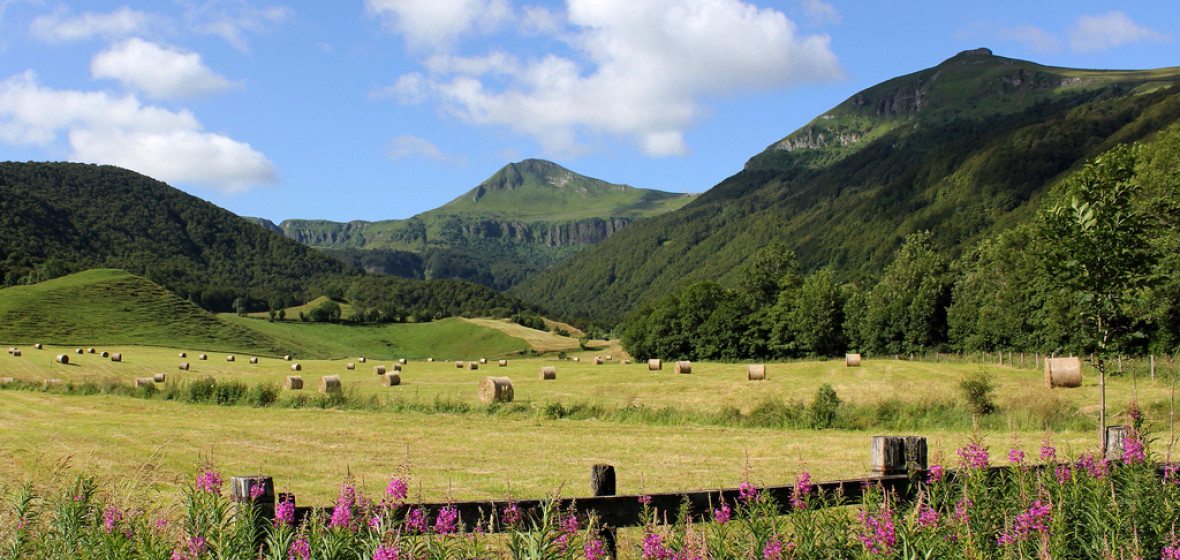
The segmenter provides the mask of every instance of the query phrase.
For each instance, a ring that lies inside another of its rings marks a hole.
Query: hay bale
[[[627,359],[625,359],[621,361],[621,364],[626,365],[627,365],[631,364],[631,360]]]
[[[293,363],[289,368],[293,371],[301,371],[302,368],[300,363]]]
[[[150,377],[142,377],[138,378],[135,378],[134,383],[135,388],[139,388],[149,386],[154,386],[155,382],[154,378]]]
[[[551,380],[556,379],[556,368],[553,366],[544,366],[540,368],[539,378],[542,380]]]
[[[178,369],[184,371],[188,371],[190,368],[190,364],[187,362],[180,362],[178,366]]]
[[[593,360],[594,365],[603,365],[603,363],[604,363],[602,358],[595,356]]]
[[[321,376],[319,384],[319,393],[333,393],[340,392],[342,388],[341,382],[339,376],[333,375],[328,376]]]
[[[674,368],[675,373],[682,374],[691,374],[692,370],[691,361],[676,361]]]
[[[43,349],[43,345],[40,343],[35,343],[34,346],[34,348],[38,350],[42,350]]]
[[[235,356],[233,355],[227,355],[226,357],[226,361],[229,362],[234,362],[235,360]]]
[[[282,388],[284,390],[303,390],[303,381],[301,377],[296,375],[286,376]]]
[[[574,357],[573,356],[572,361],[577,362],[581,361],[579,357]]]
[[[164,383],[166,380],[166,375],[163,373],[156,373],[153,377],[153,381],[156,383]]]
[[[1068,358],[1050,358],[1045,360],[1045,380],[1048,388],[1065,387],[1065,388],[1080,387],[1082,380],[1081,362],[1079,357],[1070,357]]]
[[[662,360],[658,359],[648,359],[648,369],[651,371],[662,370]]]
[[[366,363],[367,359],[366,358],[362,356],[363,357],[358,357],[357,361],[360,363]]]
[[[110,352],[104,351],[99,355],[103,358],[107,358],[111,355],[108,353]]]
[[[92,354],[96,353],[96,349],[93,347],[91,347],[87,349],[87,353]]]
[[[394,372],[390,372],[382,376],[381,382],[383,386],[395,386],[400,385],[401,381],[400,375]]]
[[[434,358],[433,357],[429,357],[425,360],[428,362],[433,362],[434,360]]]
[[[207,355],[205,354],[202,354],[198,355],[198,360],[207,360]]]
[[[402,370],[402,366],[400,363],[396,363],[392,365],[392,371],[397,372],[401,372]]]
[[[62,364],[69,364],[69,356],[65,354],[58,354],[55,358],[55,362]]]
[[[465,365],[463,361],[456,361],[455,364],[456,368],[460,369],[464,368],[464,364]]]
[[[373,368],[373,371],[374,375],[385,375],[386,373],[386,367],[383,365],[378,365]]]
[[[398,361],[399,364],[403,365],[407,364],[407,359],[404,358],[400,358]]]
[[[765,380],[766,376],[766,366],[763,364],[756,365],[747,365],[747,377],[749,381],[756,381]]]
[[[468,368],[471,370],[478,370],[479,366],[479,363],[474,361],[468,363]]]
[[[859,367],[861,364],[861,354],[857,353],[846,353],[846,367]]]
[[[346,363],[346,370],[355,370],[355,363],[353,362],[350,362]]]
[[[110,356],[110,360],[113,362],[121,362],[122,360],[122,354],[120,353],[112,353]]]
[[[613,357],[612,355],[605,355],[605,360],[610,361],[614,358]]]
[[[289,355],[284,355],[283,360],[286,361],[291,361],[292,359],[293,358]]]
[[[15,357],[21,357],[23,352],[19,349],[14,349],[12,352],[12,356]]]
[[[75,351],[76,354],[81,355],[85,352],[84,351],[82,348],[77,348]]]
[[[508,363],[506,359],[502,359],[498,361],[498,366],[501,367],[505,367],[509,364]]]
[[[14,347],[10,347],[7,352],[10,354],[11,354],[17,350],[18,349]]]
[[[485,364],[487,363],[487,359],[485,358],[480,358],[479,361],[480,364]]]
[[[178,355],[179,358],[187,358],[187,353],[185,352],[180,352]]]
[[[248,361],[249,361],[250,364],[255,364],[259,363],[259,359],[256,357],[250,357]]]
[[[514,398],[514,392],[511,380],[507,377],[495,377],[489,376],[484,378],[480,381],[478,393],[480,400],[485,403],[502,402],[511,402]]]

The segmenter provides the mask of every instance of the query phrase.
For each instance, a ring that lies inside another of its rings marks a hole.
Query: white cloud
[[[57,90],[40,85],[30,70],[0,82],[0,142],[21,145],[51,145],[63,131],[72,150],[70,160],[118,165],[168,182],[197,184],[227,192],[235,192],[276,180],[276,169],[266,157],[246,144],[221,135],[205,132],[195,117],[188,111],[174,111],[143,104],[133,96],[113,96],[105,92],[86,92],[70,90]]]
[[[1083,52],[1109,49],[1127,43],[1146,41],[1158,42],[1169,40],[1166,36],[1137,24],[1125,13],[1115,11],[1099,16],[1081,16],[1068,32],[1070,46],[1074,51]]]
[[[1000,39],[1016,42],[1035,52],[1042,53],[1058,52],[1061,48],[1061,41],[1049,32],[1035,26],[1019,26],[1010,28],[1001,29],[998,34]]]
[[[30,25],[30,31],[33,36],[48,42],[63,42],[87,39],[97,37],[108,39],[120,38],[147,32],[159,18],[138,10],[134,10],[125,6],[113,12],[105,13],[85,12],[74,17],[68,17],[64,9],[56,10],[53,14],[36,17]]]
[[[94,78],[114,79],[128,87],[141,91],[154,98],[199,98],[222,92],[232,86],[231,82],[204,65],[199,54],[183,52],[174,48],[165,47],[137,38],[133,38],[111,46],[106,50],[95,55],[91,62],[91,73]]]
[[[465,163],[464,158],[445,155],[434,143],[425,139],[411,135],[400,135],[390,140],[387,156],[394,161],[413,156],[422,156],[439,161],[454,163]]]
[[[842,17],[836,8],[832,5],[821,0],[803,0],[803,9],[805,14],[811,19],[814,24],[839,23],[842,21]]]
[[[782,13],[735,0],[569,0],[567,28],[577,59],[551,55],[525,60],[497,52],[481,57],[432,57],[424,64],[429,74],[406,74],[387,90],[402,95],[407,102],[436,98],[444,111],[472,124],[505,126],[536,139],[547,151],[570,155],[585,149],[579,137],[603,133],[630,139],[652,156],[686,155],[685,133],[701,115],[706,98],[769,90],[842,78],[842,71],[825,35],[799,35],[796,25]]]
[[[366,0],[365,4],[368,11],[383,18],[387,27],[404,36],[408,44],[414,47],[442,48],[448,46],[460,36],[471,31],[488,31],[494,29],[511,17],[511,8],[507,0]]]
[[[206,0],[203,4],[191,6],[185,11],[185,17],[191,27],[198,32],[220,36],[232,46],[242,52],[248,51],[248,45],[245,38],[246,33],[264,33],[273,25],[287,20],[292,15],[292,10],[284,6],[275,6],[260,8],[254,6],[245,0]]]

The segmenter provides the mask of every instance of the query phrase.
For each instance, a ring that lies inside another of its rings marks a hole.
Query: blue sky
[[[1138,69],[1179,65],[1180,6],[1173,2],[1007,1],[992,2],[787,0],[376,0],[326,2],[241,0],[99,1],[0,0],[0,160],[114,163],[152,176],[239,214],[273,219],[320,218],[342,221],[405,218],[440,205],[469,190],[507,163],[533,157],[549,159],[585,175],[632,186],[699,193],[740,170],[748,158],[856,92],[890,78],[930,67],[963,50],[988,46],[998,55],[1066,67]]]

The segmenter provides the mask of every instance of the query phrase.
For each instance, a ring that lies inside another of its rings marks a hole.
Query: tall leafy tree
[[[913,352],[935,347],[946,341],[946,309],[950,299],[951,284],[947,258],[937,252],[933,246],[931,233],[927,231],[909,235],[880,280],[862,300],[849,300],[864,306],[864,310],[853,310],[851,316],[861,323],[853,328],[857,337],[856,344],[866,351],[876,353],[894,353]]]

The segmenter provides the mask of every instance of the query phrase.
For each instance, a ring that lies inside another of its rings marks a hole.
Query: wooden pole
[[[252,476],[235,476],[230,478],[230,498],[240,516],[248,512],[252,513],[252,519],[254,526],[254,539],[256,546],[261,545],[266,536],[266,528],[274,525],[276,499],[272,477],[261,475]]]
[[[616,496],[616,476],[614,467],[606,464],[597,464],[592,467],[590,486],[593,496]],[[597,532],[597,537],[603,544],[608,558],[613,559],[617,557],[617,549],[616,528],[604,525]]]

